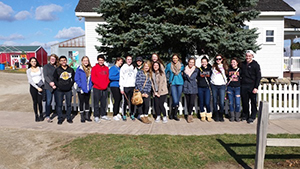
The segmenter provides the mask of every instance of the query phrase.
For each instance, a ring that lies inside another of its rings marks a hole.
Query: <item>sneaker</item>
[[[71,124],[73,123],[72,119],[68,119],[67,122]]]
[[[113,120],[116,121],[120,121],[119,117],[117,116],[113,116]]]
[[[130,116],[131,120],[133,120],[134,122],[135,118],[134,115],[132,115]]]
[[[101,119],[104,120],[110,121],[111,119],[106,116],[101,116]]]
[[[123,121],[127,121],[127,116],[125,115],[123,116],[122,117]]]
[[[167,118],[168,117],[164,116],[162,121],[164,122],[162,123],[167,123],[168,121],[167,122]]]
[[[122,117],[120,114],[117,114],[117,116],[121,121]]]
[[[99,117],[95,117],[94,120],[96,123],[100,123],[100,121]]]
[[[160,123],[161,117],[159,116],[157,116],[156,120],[154,121],[158,123],[159,121]]]
[[[249,124],[253,124],[253,122],[254,120],[250,118],[247,120],[248,125]]]
[[[46,121],[49,123],[50,123],[54,122],[48,117],[46,117]]]

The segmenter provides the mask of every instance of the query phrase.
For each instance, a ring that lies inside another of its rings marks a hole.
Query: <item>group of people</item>
[[[186,105],[188,114],[185,116],[188,123],[194,122],[192,114],[197,94],[199,103],[199,115],[202,121],[224,121],[224,104],[226,93],[229,100],[229,109],[230,121],[234,121],[247,120],[248,123],[252,123],[256,119],[257,109],[256,100],[258,87],[260,83],[261,75],[259,64],[253,59],[254,53],[250,50],[246,52],[246,60],[240,63],[237,58],[232,58],[229,66],[226,60],[221,54],[215,55],[213,65],[209,65],[209,59],[205,56],[201,58],[201,66],[197,67],[195,58],[189,58],[186,66],[184,66],[178,54],[173,54],[171,62],[165,65],[157,53],[152,54],[151,60],[144,61],[142,57],[138,56],[133,63],[133,56],[126,56],[125,61],[120,57],[116,58],[113,66],[109,68],[104,64],[105,60],[105,56],[101,54],[96,57],[98,62],[93,68],[87,56],[82,57],[80,66],[74,71],[67,63],[67,59],[64,55],[58,58],[54,53],[50,57],[49,63],[42,68],[35,57],[30,58],[27,73],[28,80],[30,84],[30,93],[32,97],[35,116],[35,121],[43,121],[45,117],[47,122],[53,122],[50,117],[52,100],[54,95],[56,106],[56,110],[58,118],[58,124],[62,124],[64,120],[62,113],[63,102],[65,99],[66,107],[66,118],[68,123],[73,123],[71,112],[72,89],[75,85],[79,100],[80,122],[91,121],[90,103],[91,91],[93,89],[94,113],[94,120],[97,124],[102,120],[111,120],[107,115],[107,111],[108,87],[113,97],[113,120],[118,121],[122,120],[126,121],[128,117],[132,120],[138,119],[144,123],[148,124],[152,123],[148,116],[151,99],[154,99],[154,112],[155,122],[160,122],[167,123],[167,115],[164,104],[169,93],[171,94],[172,100],[172,104],[170,108],[169,119],[179,121],[177,116],[180,99],[183,93],[186,100]],[[132,98],[137,89],[141,93],[143,102],[137,105],[132,105]],[[46,102],[46,113],[44,117],[43,113],[42,101],[44,93]],[[122,99],[124,99],[123,106],[123,113],[119,112]],[[213,112],[210,106],[211,96],[213,99]],[[243,114],[240,113],[241,101],[242,99]],[[249,111],[249,99],[251,102],[251,115]],[[129,110],[127,115],[127,105]]]

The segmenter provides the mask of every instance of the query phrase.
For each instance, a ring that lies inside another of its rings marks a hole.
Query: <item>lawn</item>
[[[104,135],[94,134],[81,138],[77,138],[70,143],[62,147],[62,149],[81,161],[82,163],[86,162],[90,163],[96,168],[205,168],[208,166],[225,163],[232,164],[238,168],[246,168],[253,167],[255,161],[256,139],[256,135],[230,135],[192,136],[149,135],[141,135],[137,136],[129,135]],[[289,166],[300,167],[300,147],[267,147],[266,152],[265,167],[274,168],[279,168],[283,166]],[[274,138],[278,137],[289,138],[300,138],[300,135],[294,135],[282,134],[280,135],[269,135],[268,138]]]

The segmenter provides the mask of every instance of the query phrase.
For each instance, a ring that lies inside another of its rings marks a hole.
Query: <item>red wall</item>
[[[44,48],[41,47],[36,53],[37,55],[37,59],[42,66],[47,64],[47,53],[44,49]]]

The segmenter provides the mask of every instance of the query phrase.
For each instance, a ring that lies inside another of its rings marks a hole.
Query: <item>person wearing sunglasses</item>
[[[226,85],[227,81],[226,76],[228,70],[228,66],[226,61],[224,57],[220,54],[217,54],[214,59],[214,63],[212,69],[211,82],[211,86],[213,98],[213,113],[214,119],[216,122],[221,121],[219,122],[224,122],[223,113],[224,115],[224,107],[225,93]],[[218,106],[219,106],[219,110],[218,111]],[[218,104],[219,102],[219,105],[217,105]]]

